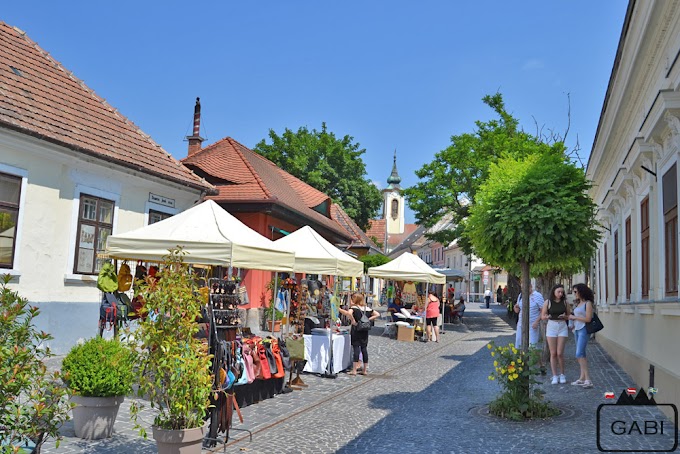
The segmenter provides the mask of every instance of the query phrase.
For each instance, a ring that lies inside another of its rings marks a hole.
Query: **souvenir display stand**
[[[169,249],[181,247],[188,264],[229,267],[229,277],[233,268],[293,272],[294,252],[274,243],[248,227],[212,201],[208,200],[172,217],[142,228],[121,234],[108,236],[106,254],[109,258],[162,262]],[[209,413],[210,425],[209,432],[205,439],[207,446],[215,446],[218,442],[227,443],[234,411],[241,418],[239,406],[258,401],[273,394],[282,387],[284,372],[278,344],[270,339],[243,339],[238,307],[240,302],[238,284],[230,279],[210,279],[206,288],[206,306],[199,335],[204,333],[213,355],[214,391]],[[260,364],[257,377],[249,377],[244,357],[247,353]],[[238,390],[238,399],[234,389]]]
[[[446,276],[437,272],[416,255],[409,252],[405,252],[395,259],[383,265],[369,268],[367,274],[371,277],[400,281],[423,282],[429,284],[446,284]],[[423,336],[425,335],[424,314],[423,315]],[[422,307],[426,309],[425,300]]]
[[[322,237],[308,225],[274,242],[284,248],[296,251],[294,266],[295,272],[301,273],[336,276],[360,277],[363,273],[363,263],[349,256]],[[331,302],[329,323],[322,333],[327,333],[327,343],[313,342],[311,337],[305,337],[306,359],[314,357],[315,351],[311,349],[317,345],[319,349],[319,357],[321,357],[320,351],[325,345],[328,359],[322,362],[325,367],[323,376],[330,378],[336,378],[336,372],[345,368],[342,360],[337,365],[333,358],[334,346],[333,325],[332,321],[337,310],[333,308]],[[288,315],[290,308],[286,308]],[[338,370],[334,367],[343,367]],[[336,293],[337,291],[337,278],[336,280]],[[349,344],[349,339],[344,340]],[[300,300],[299,305],[304,304]],[[308,360],[308,363],[315,363]],[[307,344],[309,340],[309,349]]]

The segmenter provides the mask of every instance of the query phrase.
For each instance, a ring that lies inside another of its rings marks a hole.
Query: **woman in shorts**
[[[586,354],[586,348],[588,340],[590,336],[587,332],[586,325],[592,320],[594,294],[589,287],[582,283],[574,285],[573,290],[575,301],[574,313],[569,316],[569,320],[574,320],[574,335],[576,343],[576,353],[575,355],[580,367],[580,375],[578,380],[572,382],[572,385],[581,386],[585,388],[592,388],[593,385],[590,379]]]
[[[568,323],[570,312],[569,306],[566,301],[565,289],[560,283],[552,288],[549,299],[544,302],[541,313],[541,320],[547,320],[546,335],[546,339],[550,353],[550,363],[553,376],[551,384],[566,384],[566,378],[564,374],[564,353],[566,341],[568,337]]]
[[[427,336],[429,341],[433,340],[432,333],[434,327],[434,341],[439,343],[439,337],[440,335],[437,322],[440,314],[440,300],[432,290],[428,292],[428,299],[426,311],[426,322]]]

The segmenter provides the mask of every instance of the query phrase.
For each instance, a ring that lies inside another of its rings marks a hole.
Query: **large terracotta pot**
[[[161,429],[154,426],[152,427],[153,437],[156,441],[159,454],[200,454],[202,449],[202,443],[205,432],[206,426],[192,429],[172,430]]]
[[[93,440],[111,437],[114,425],[120,405],[124,400],[124,396],[106,397],[87,397],[73,395],[70,400],[76,405],[73,409],[73,415],[75,435],[80,438]]]

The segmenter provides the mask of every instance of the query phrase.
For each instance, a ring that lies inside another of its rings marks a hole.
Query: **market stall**
[[[395,259],[383,265],[369,268],[367,273],[370,277],[401,281],[423,282],[429,284],[445,284],[446,280],[446,276],[436,271],[416,255],[409,252],[405,252]],[[443,305],[440,309],[442,315],[444,312]]]
[[[360,277],[363,273],[363,263],[351,257],[326,240],[310,227],[306,226],[274,242],[285,248],[296,251],[294,267],[295,272],[302,273],[349,277]],[[351,361],[349,333],[333,333],[333,323],[329,323],[328,329],[319,334],[305,335],[305,358],[307,362],[304,370],[310,372],[326,372],[331,375],[350,366]],[[326,339],[317,341],[313,338],[325,335]],[[343,337],[342,342],[338,337]]]
[[[184,261],[193,265],[221,266],[235,268],[292,272],[296,257],[291,250],[264,237],[244,224],[213,201],[208,200],[172,217],[136,230],[109,236],[107,242],[106,253],[109,258],[121,260],[136,260],[148,262],[162,262],[170,249],[181,247],[186,254]],[[205,319],[207,343],[213,356],[214,396],[210,409],[210,429],[207,437],[214,445],[220,432],[228,439],[232,411],[231,407],[237,399],[234,390],[238,390],[240,401],[256,402],[277,392],[283,387],[284,370],[273,370],[279,361],[273,361],[271,370],[264,363],[280,354],[276,339],[246,338],[241,337],[238,305],[239,301],[238,282],[232,280],[231,269],[227,278],[209,278],[205,289],[206,305]],[[230,381],[227,375],[219,372],[235,370],[247,355],[263,364],[255,376],[250,376],[244,368],[240,376]]]

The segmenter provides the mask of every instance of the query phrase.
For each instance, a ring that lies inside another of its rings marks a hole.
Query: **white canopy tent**
[[[168,254],[168,250],[180,246],[187,253],[186,261],[195,264],[226,266],[237,268],[293,272],[296,255],[290,250],[268,239],[244,224],[213,201],[208,200],[181,213],[153,224],[129,232],[108,236],[106,253],[109,257],[134,260],[159,261]]]
[[[436,271],[416,255],[406,251],[395,259],[383,265],[369,268],[367,274],[372,277],[402,281],[407,281],[424,282],[430,284],[446,284],[446,276]],[[443,305],[440,309],[443,315]]]
[[[273,242],[286,249],[295,251],[295,258],[294,271],[298,273],[304,273],[351,277],[360,277],[363,273],[363,263],[351,257],[323,238],[309,226],[305,226]]]
[[[409,252],[405,252],[395,259],[383,265],[372,267],[368,269],[368,276],[373,277],[403,281],[407,281],[424,282],[434,284],[446,284],[446,275],[437,272],[416,255]]]
[[[294,270],[298,273],[318,274],[348,277],[358,277],[363,275],[363,263],[351,257],[323,238],[309,226],[305,226],[274,242],[278,245],[296,251]],[[329,330],[329,354],[328,369],[325,376],[334,377],[333,365],[333,349],[332,330]],[[287,307],[287,320],[290,314]]]

